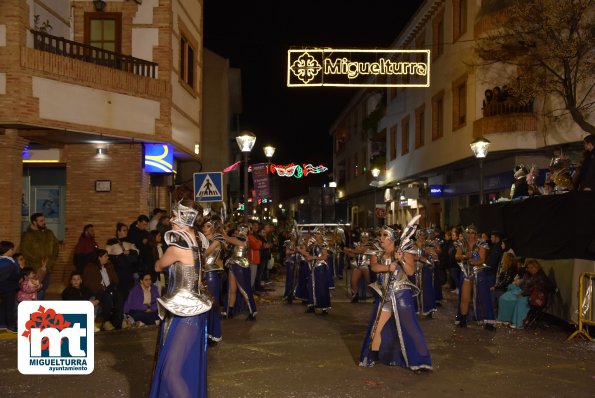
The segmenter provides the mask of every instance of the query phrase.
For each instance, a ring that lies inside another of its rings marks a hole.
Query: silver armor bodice
[[[411,282],[406,274],[402,269],[400,265],[398,265],[396,270],[392,274],[388,272],[380,273],[378,274],[377,281],[369,285],[380,297],[383,297],[385,290],[389,289],[388,294],[404,289],[411,289],[415,296],[419,290],[417,286]],[[392,260],[383,258],[380,254],[378,258],[381,263],[389,266]]]
[[[248,248],[247,245],[243,246],[235,246],[234,244],[232,251],[232,257],[228,258],[225,265],[229,267],[233,265],[237,265],[244,268],[249,268],[249,263],[247,257]]]
[[[205,272],[219,271],[223,270],[222,264],[218,261],[225,240],[222,235],[216,233],[210,241],[211,245],[215,241],[221,242],[220,243],[219,247],[214,250],[209,254],[205,256],[205,264],[204,268]]]
[[[309,250],[312,256],[316,257],[321,256],[322,253],[324,249],[327,249],[327,245],[324,243],[321,244],[315,243],[309,247]],[[326,265],[327,263],[326,259],[315,259],[317,260],[313,260],[312,265],[315,267]]]
[[[175,315],[185,317],[198,315],[208,311],[212,305],[211,298],[205,293],[200,292],[196,287],[196,282],[198,279],[198,275],[194,265],[187,265],[177,262],[169,267],[169,285],[168,292],[162,297],[157,299],[158,303],[159,318],[164,319],[167,310]]]

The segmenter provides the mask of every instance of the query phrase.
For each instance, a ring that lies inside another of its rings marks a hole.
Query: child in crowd
[[[20,302],[30,300],[37,300],[37,292],[41,289],[42,285],[37,278],[37,273],[33,268],[29,267],[25,267],[21,272],[23,277],[20,285],[20,289],[17,294],[17,302]]]

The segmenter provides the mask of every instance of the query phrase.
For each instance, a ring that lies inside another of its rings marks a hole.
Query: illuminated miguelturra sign
[[[287,87],[320,86],[379,87],[430,87],[430,50],[376,50],[354,49],[324,49],[312,49],[288,50]]]

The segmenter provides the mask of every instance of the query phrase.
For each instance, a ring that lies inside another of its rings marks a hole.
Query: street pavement
[[[371,369],[358,367],[359,352],[372,308],[371,301],[349,304],[344,280],[337,280],[337,287],[333,294],[333,307],[329,315],[304,314],[305,307],[298,302],[290,305],[281,301],[283,283],[280,279],[270,285],[274,290],[257,298],[258,314],[256,322],[245,321],[245,316],[223,321],[223,341],[208,350],[208,370],[209,396],[217,398],[235,397],[355,397],[593,397],[595,393],[595,344],[579,339],[565,341],[572,330],[551,323],[532,331],[516,330],[500,325],[495,333],[472,324],[467,329],[457,329],[453,323],[457,296],[446,291],[443,305],[432,319],[421,319],[420,323],[428,342],[434,367],[434,372],[417,374],[402,368],[377,365]],[[89,376],[51,376],[21,375],[17,369],[16,335],[0,331],[0,397],[144,397],[148,395],[155,352],[156,326],[96,333],[95,371]]]

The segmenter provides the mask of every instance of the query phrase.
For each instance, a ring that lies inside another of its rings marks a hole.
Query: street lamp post
[[[276,147],[269,145],[268,145],[264,147],[263,148],[264,153],[267,158],[267,172],[271,174],[271,178],[272,177],[272,173],[270,173],[270,171],[271,159],[275,152]],[[271,185],[269,185],[270,194],[270,198],[272,201],[272,194]]]
[[[490,143],[490,141],[482,137],[481,137],[474,140],[470,145],[471,148],[476,158],[479,159],[479,186],[480,204],[484,204],[483,181],[483,159],[487,156]]]
[[[371,171],[376,183],[374,187],[374,196],[373,217],[373,225],[375,230],[377,226],[376,201],[378,201],[377,200],[376,196],[378,183],[378,178],[380,174],[380,169],[374,167]]]
[[[248,203],[248,156],[252,149],[256,140],[256,136],[252,132],[246,131],[242,133],[241,132],[240,136],[236,137],[236,141],[240,150],[244,156],[244,214],[245,222],[247,222],[251,209]]]

